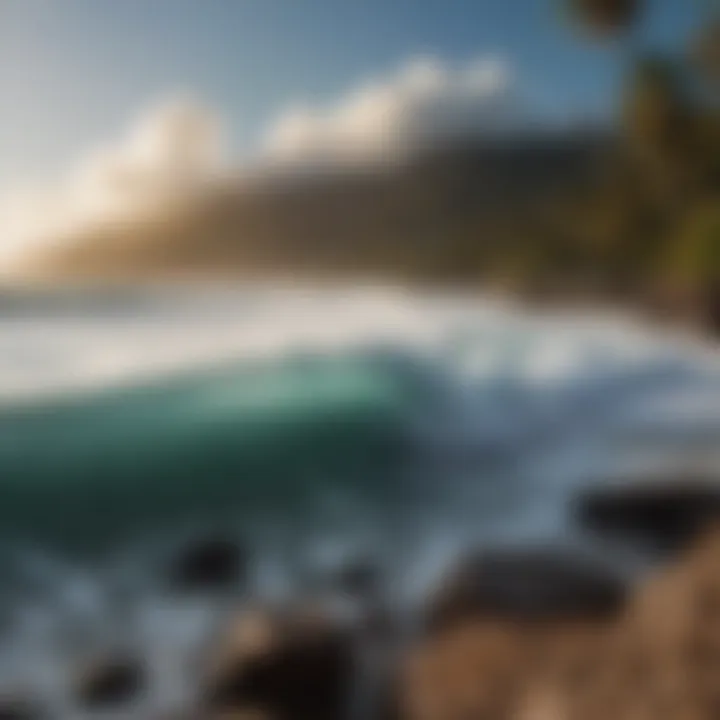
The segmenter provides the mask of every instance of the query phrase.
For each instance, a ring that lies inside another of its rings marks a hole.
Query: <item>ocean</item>
[[[112,596],[121,585],[137,626],[123,632],[155,658],[163,678],[149,701],[155,712],[187,686],[187,677],[167,659],[202,636],[210,606],[164,605],[157,560],[175,540],[218,528],[237,535],[253,561],[247,593],[253,597],[283,597],[298,593],[308,575],[352,555],[372,556],[385,572],[399,603],[413,605],[461,550],[481,544],[522,541],[591,542],[575,527],[567,507],[581,487],[663,468],[718,468],[720,421],[720,364],[714,350],[699,340],[673,335],[610,312],[532,311],[501,299],[382,286],[243,285],[160,285],[8,290],[0,294],[0,518],[3,636],[0,665],[43,684],[42,692],[62,694],[57,658],[48,648],[69,616],[104,643],[115,607]],[[68,698],[54,704],[70,708]]]

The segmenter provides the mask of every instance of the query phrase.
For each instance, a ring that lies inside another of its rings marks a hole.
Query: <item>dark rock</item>
[[[698,312],[701,322],[701,327],[705,329],[711,336],[716,337],[720,336],[720,279],[716,279],[714,282],[710,282],[701,294],[699,301],[700,309]]]
[[[243,578],[245,567],[245,555],[240,545],[236,540],[225,537],[211,537],[196,540],[181,550],[172,561],[169,576],[171,586],[177,591],[227,590],[236,586]]]
[[[340,592],[356,599],[368,600],[376,597],[380,590],[382,581],[380,569],[370,558],[358,558],[347,562],[337,569],[333,576],[334,584]]]
[[[521,621],[555,621],[598,620],[615,616],[624,605],[627,593],[626,583],[619,575],[604,564],[580,554],[561,549],[533,547],[527,549],[500,549],[476,553],[463,560],[449,575],[431,601],[427,618],[427,629],[434,632],[466,620],[485,618]]]
[[[20,697],[8,697],[0,696],[0,720],[40,720],[46,716],[39,703],[35,702],[28,698]]]
[[[720,484],[703,479],[679,478],[674,480],[632,482],[624,485],[600,486],[586,490],[578,498],[575,504],[575,518],[585,527],[594,531],[638,543],[658,552],[674,552],[682,549],[695,540],[711,525],[720,518]]]
[[[145,686],[145,673],[142,664],[132,659],[119,657],[95,662],[79,676],[76,685],[76,694],[79,702],[84,708],[96,710],[115,707],[128,704],[137,699]]]
[[[224,634],[233,640],[233,644],[207,682],[204,697],[206,708],[211,714],[239,712],[245,709],[257,710],[276,720],[339,720],[345,716],[351,693],[355,666],[351,636],[345,629],[326,618],[293,616],[275,617],[263,613],[254,617],[241,617],[236,629]]]
[[[402,720],[403,716],[403,710],[400,695],[400,682],[398,678],[393,675],[391,675],[380,690],[376,703],[373,709],[373,718],[376,720]]]

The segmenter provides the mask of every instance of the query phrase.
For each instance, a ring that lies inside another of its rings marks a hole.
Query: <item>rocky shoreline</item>
[[[571,618],[532,623],[522,619],[509,622],[491,617],[471,620],[425,642],[412,658],[403,691],[403,717],[426,720],[461,717],[514,718],[525,720],[591,720],[595,718],[717,718],[720,706],[720,534],[717,530],[672,564],[652,574],[633,590],[615,617],[598,620],[575,621]]]
[[[617,486],[590,488],[578,497],[574,509],[578,522],[597,532],[643,548],[652,559],[650,570],[635,578],[620,571],[609,557],[594,557],[573,548],[537,546],[479,550],[459,559],[427,599],[415,631],[402,637],[389,619],[380,620],[369,580],[345,588],[365,603],[364,624],[349,631],[326,615],[294,610],[281,621],[267,614],[239,615],[226,637],[232,646],[203,699],[208,705],[202,716],[219,717],[254,715],[284,720],[339,719],[362,716],[387,720],[449,720],[475,718],[494,720],[590,720],[594,718],[717,718],[720,711],[720,535],[719,488],[711,478],[675,478],[673,482],[655,478]],[[359,677],[369,671],[358,659],[370,649],[372,680],[359,685],[365,697],[357,698]]]
[[[625,578],[610,564],[567,548],[517,548],[480,552],[462,559],[429,598],[418,631],[394,644],[392,627],[369,624],[353,633],[323,616],[294,611],[281,620],[268,614],[239,615],[225,636],[231,647],[204,696],[202,717],[259,717],[286,720],[338,720],[359,715],[352,703],[360,700],[361,716],[389,720],[448,720],[477,718],[491,720],[591,720],[595,718],[717,718],[720,711],[720,526],[714,527],[719,515],[709,511],[720,496],[715,486],[705,485],[703,499],[699,484],[653,485],[631,489],[623,496],[611,489],[606,496],[605,519],[635,520],[636,538],[642,535],[664,550],[654,567],[638,579]],[[356,698],[360,654],[375,644],[374,680],[364,685],[365,698]],[[588,509],[597,507],[599,491],[584,499]]]
[[[241,544],[228,536],[194,539],[170,558],[164,574],[169,598],[215,598],[213,629],[185,660],[192,685],[175,711],[154,712],[145,704],[151,672],[144,660],[119,646],[86,658],[72,673],[71,692],[84,717],[115,717],[171,720],[246,718],[281,720],[573,720],[653,718],[715,720],[720,716],[720,486],[716,478],[674,477],[595,486],[581,490],[571,511],[583,530],[646,555],[646,570],[630,574],[609,554],[591,554],[577,547],[532,545],[473,549],[458,559],[411,617],[401,615],[388,599],[392,582],[368,557],[347,561],[324,579],[323,590],[275,603],[253,600],[237,589],[244,585],[251,559]],[[14,720],[59,716],[20,686],[0,694],[0,718]]]
[[[716,526],[720,491],[713,482],[688,479],[671,483],[647,480],[641,484],[588,491],[576,504],[579,522],[593,521],[608,535],[618,532],[630,542],[643,543],[656,562],[640,577],[628,578],[606,558],[591,557],[575,549],[530,546],[478,551],[462,558],[428,599],[416,631],[402,638],[390,622],[383,623],[373,602],[365,602],[366,614],[353,630],[325,614],[296,608],[280,617],[264,611],[234,617],[224,638],[222,657],[202,698],[202,717],[259,717],[283,720],[343,720],[351,716],[386,720],[450,720],[472,718],[495,720],[591,720],[595,718],[717,718],[720,711],[720,526]],[[369,581],[352,586],[355,596],[372,597]]]

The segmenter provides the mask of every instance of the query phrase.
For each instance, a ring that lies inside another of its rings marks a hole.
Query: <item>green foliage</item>
[[[702,204],[692,210],[685,219],[670,250],[669,263],[669,270],[681,285],[704,288],[720,281],[720,195]]]
[[[705,25],[693,40],[690,49],[690,58],[700,75],[716,90],[720,89],[720,15],[716,15],[710,22]]]
[[[720,281],[720,112],[715,91],[720,88],[720,6],[707,4],[708,16],[699,34],[690,43],[687,57],[673,57],[665,53],[642,54],[635,48],[627,72],[620,103],[623,152],[615,161],[613,171],[579,203],[582,210],[569,231],[578,243],[590,248],[592,260],[609,289],[627,279],[642,287],[671,287],[695,298],[714,298]],[[625,30],[641,19],[641,3],[594,0],[568,0],[565,4],[574,19],[604,36]]]

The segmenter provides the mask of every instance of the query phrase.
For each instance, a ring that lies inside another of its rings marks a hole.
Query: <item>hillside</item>
[[[535,134],[504,141],[469,142],[425,151],[406,162],[361,170],[339,170],[230,182],[155,217],[87,232],[56,246],[40,263],[41,271],[56,275],[136,274],[146,272],[203,272],[262,273],[271,272],[356,273],[377,272],[385,274],[429,278],[478,278],[496,272],[498,263],[505,264],[517,244],[527,245],[529,234],[537,235],[547,223],[548,210],[555,202],[594,184],[611,142],[598,134],[576,132],[568,135]]]

